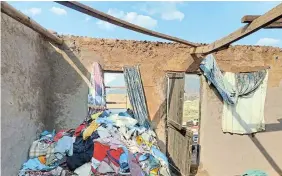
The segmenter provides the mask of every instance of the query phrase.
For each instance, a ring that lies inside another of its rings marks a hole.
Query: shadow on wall
[[[255,145],[263,155],[265,158],[276,172],[280,175],[282,175],[282,170],[278,165],[267,151],[255,136],[255,134],[250,134],[252,135],[248,135],[248,136],[250,139]],[[236,113],[235,116],[235,117],[242,127],[245,127],[247,125],[243,119],[242,119],[238,113],[235,112],[233,113]],[[268,127],[275,127],[279,126],[280,127],[275,130],[277,131],[281,131],[282,129],[282,125],[280,124],[269,124],[265,126]],[[263,133],[268,132],[270,131],[266,131],[264,132],[260,132],[258,133]],[[280,121],[281,124],[281,119],[279,119]]]
[[[282,175],[282,170],[272,157],[260,142],[256,137],[255,134],[257,133],[252,133],[254,134],[247,135],[257,148],[265,158],[274,170],[280,175]],[[266,131],[258,132],[259,133],[264,133],[276,131],[282,131],[282,119],[279,119],[278,122],[280,123],[266,124],[265,127]],[[243,127],[247,126],[250,124],[246,124],[246,122],[241,118],[239,114],[235,112],[235,117],[238,122]],[[223,104],[223,101],[217,90],[211,84],[210,87],[213,92],[214,92],[218,99],[219,97],[220,99]],[[246,129],[245,129],[246,131],[248,130]],[[229,134],[231,133],[226,133]],[[232,133],[231,135],[233,135]]]
[[[48,102],[47,107],[50,112],[50,117],[45,119],[45,123],[48,130],[55,129],[73,128],[80,124],[87,114],[87,99],[88,89],[90,74],[73,51],[80,51],[76,48],[70,48],[65,44],[62,46],[58,47],[50,43],[49,42],[46,46],[47,53],[51,70],[51,83],[49,92],[52,92],[52,94],[48,96]]]

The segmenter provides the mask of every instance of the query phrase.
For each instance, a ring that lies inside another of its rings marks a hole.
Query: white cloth
[[[125,126],[126,127],[132,127],[138,123],[138,121],[130,117],[123,116],[113,115],[107,118],[112,121],[113,121],[114,124],[119,127]]]
[[[222,128],[223,132],[227,132],[239,134],[249,134],[265,130],[264,111],[265,100],[267,87],[268,75],[268,70],[265,78],[262,83],[253,94],[253,95],[247,98],[243,97],[239,97],[236,105],[228,105],[225,101],[224,103],[222,117]],[[226,72],[224,76],[225,79],[235,87],[235,73]]]
[[[111,136],[111,135],[108,130],[108,129],[105,128],[101,126],[97,128],[98,136],[99,134],[100,138],[106,138]]]
[[[78,174],[78,176],[91,176],[92,171],[91,170],[91,162],[87,163],[86,163],[79,167],[80,168],[75,169],[74,173]]]

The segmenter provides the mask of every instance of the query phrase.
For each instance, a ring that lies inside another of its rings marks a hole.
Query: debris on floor
[[[88,116],[76,129],[63,130],[56,132],[58,133],[45,131],[40,134],[39,138],[32,143],[29,153],[29,160],[24,163],[19,173],[19,176],[36,176],[40,175],[49,176],[66,176],[77,175],[81,176],[98,175],[115,175],[152,176],[162,175],[165,176],[170,175],[167,157],[159,149],[157,145],[156,135],[154,131],[149,128],[140,125],[133,115],[128,111],[115,114],[111,114],[108,109]]]

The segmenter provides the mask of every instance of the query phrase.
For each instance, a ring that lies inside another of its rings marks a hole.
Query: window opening
[[[129,108],[132,109],[130,103],[127,93],[127,91],[123,73],[117,72],[105,72],[104,74],[104,78],[106,97],[106,107],[113,113],[118,113],[122,111],[127,111],[125,110]]]

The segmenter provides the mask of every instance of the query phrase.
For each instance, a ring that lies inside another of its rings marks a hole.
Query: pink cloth
[[[99,63],[95,62],[94,62],[92,66],[93,70],[92,69],[90,81],[91,85],[89,88],[88,100],[88,104],[90,107],[95,109],[97,107],[102,108],[100,107],[105,107],[106,103],[105,102],[105,96],[104,98],[105,92],[105,88],[103,75],[103,71]]]

